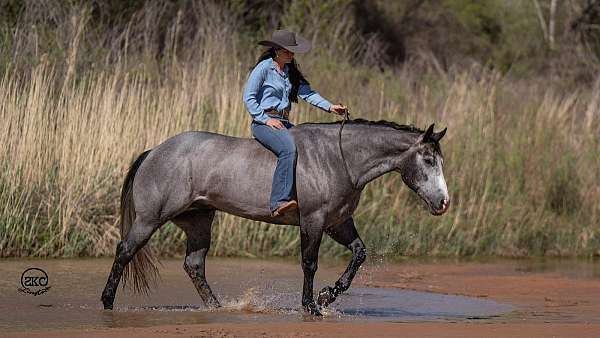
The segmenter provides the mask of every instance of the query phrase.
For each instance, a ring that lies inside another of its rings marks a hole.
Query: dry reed
[[[313,86],[328,98],[348,104],[354,117],[385,119],[424,127],[433,122],[450,130],[442,145],[446,161],[445,173],[453,202],[448,214],[433,218],[394,173],[367,186],[356,215],[359,231],[373,252],[397,255],[599,255],[600,147],[600,79],[593,88],[584,88],[568,93],[540,80],[517,82],[496,73],[475,68],[443,75],[423,68],[381,71],[340,58],[333,62],[329,51],[319,53],[318,49],[336,36],[316,35],[317,52],[300,59]],[[185,44],[178,43],[179,20],[173,21],[161,65],[152,59],[154,46],[132,47],[136,42],[153,40],[133,28],[119,36],[123,44],[102,67],[83,69],[79,60],[93,47],[82,46],[82,35],[87,29],[86,10],[75,11],[65,25],[72,25],[65,58],[58,62],[41,57],[34,67],[23,67],[18,53],[6,67],[0,83],[0,164],[0,256],[95,256],[112,254],[119,236],[116,226],[119,188],[131,160],[144,150],[155,146],[168,137],[187,130],[206,130],[248,138],[250,121],[242,103],[241,92],[257,48],[240,39],[231,18],[208,5],[202,10],[212,13]],[[214,225],[212,255],[293,255],[299,251],[298,229],[248,221],[220,213]],[[168,223],[154,237],[152,243],[164,254],[183,253],[184,234]],[[330,121],[333,117],[302,104],[294,108],[292,122]],[[323,254],[342,255],[345,250],[326,238]],[[13,36],[28,36],[22,29]]]

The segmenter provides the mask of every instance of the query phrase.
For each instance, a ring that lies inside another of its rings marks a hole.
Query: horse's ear
[[[431,124],[422,136],[422,142],[428,142],[431,140],[433,133],[434,128],[434,124]]]
[[[446,134],[447,128],[444,128],[441,132],[435,133],[433,133],[433,135],[431,137],[434,141],[439,142],[444,136]]]

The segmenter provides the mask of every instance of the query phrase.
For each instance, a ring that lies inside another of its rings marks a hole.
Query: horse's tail
[[[130,263],[126,265],[123,274],[123,287],[129,284],[131,289],[137,293],[148,293],[151,285],[158,278],[158,270],[156,267],[157,260],[151,248],[145,245],[135,254]],[[127,174],[121,191],[120,212],[120,225],[121,239],[124,240],[127,236],[135,220],[136,215],[133,198],[133,182],[137,171],[142,163],[148,155],[150,151],[149,149],[141,154],[132,164]]]

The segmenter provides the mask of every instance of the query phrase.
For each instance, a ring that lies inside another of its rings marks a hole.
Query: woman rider
[[[262,40],[259,44],[269,47],[259,58],[249,77],[244,90],[243,99],[247,109],[252,118],[251,130],[254,137],[277,156],[277,163],[273,177],[270,204],[271,216],[277,216],[294,209],[298,207],[297,202],[294,198],[294,188],[296,153],[296,148],[293,138],[288,129],[293,127],[288,118],[292,102],[298,102],[298,96],[309,103],[325,111],[342,115],[347,111],[345,106],[331,103],[312,90],[308,82],[300,71],[298,65],[294,59],[294,54],[308,52],[311,47],[310,41],[293,32],[282,30],[273,31],[271,40]]]

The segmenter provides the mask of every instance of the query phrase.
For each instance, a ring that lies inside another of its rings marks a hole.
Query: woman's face
[[[293,60],[294,54],[294,53],[286,49],[277,49],[276,51],[277,55],[277,59],[283,63],[285,63],[283,64],[289,63]]]

